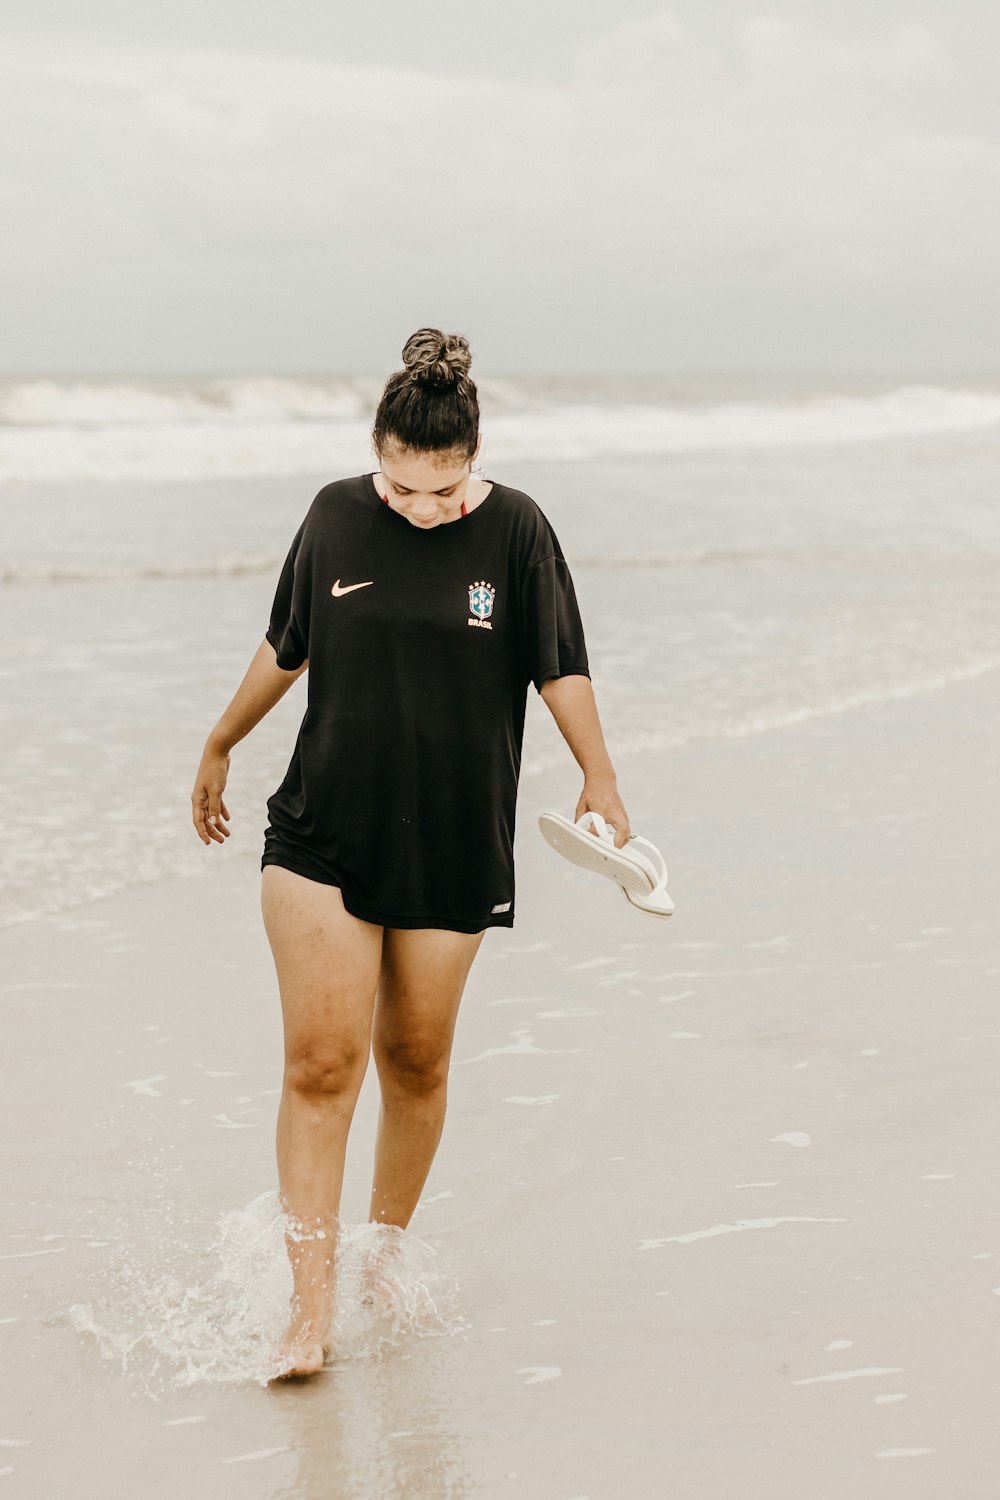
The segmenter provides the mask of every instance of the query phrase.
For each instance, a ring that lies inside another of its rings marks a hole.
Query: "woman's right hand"
[[[222,842],[229,837],[230,831],[226,824],[231,817],[222,796],[227,780],[230,758],[228,754],[213,749],[206,745],[197,774],[191,798],[192,804],[192,819],[196,830],[203,843]]]

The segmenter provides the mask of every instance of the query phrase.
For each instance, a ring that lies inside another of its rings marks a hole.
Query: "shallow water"
[[[804,1495],[988,1492],[996,1463],[992,1321],[998,1282],[989,1218],[996,1006],[994,724],[998,687],[991,680],[813,721],[782,735],[695,742],[671,756],[634,756],[622,770],[629,803],[646,808],[670,860],[678,913],[664,931],[583,870],[563,865],[525,820],[520,829],[523,929],[488,937],[463,1003],[449,1083],[449,1120],[411,1239],[414,1255],[385,1325],[356,1294],[375,1245],[364,1224],[378,1097],[369,1073],[348,1144],[339,1352],[316,1381],[266,1383],[268,1351],[283,1324],[290,1281],[277,1218],[270,1133],[281,1073],[280,1006],[256,902],[256,861],[229,851],[204,877],[167,879],[3,932],[8,1108],[20,1146],[0,1157],[0,1196],[7,1207],[0,1331],[6,1355],[1,1463],[12,1494],[164,1497],[209,1490],[221,1500],[468,1500],[505,1493],[540,1500],[677,1492],[762,1500],[789,1487]],[[531,798],[557,799],[563,772],[537,774]]]

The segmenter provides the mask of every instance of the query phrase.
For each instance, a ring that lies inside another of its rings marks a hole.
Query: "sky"
[[[753,4],[738,0],[520,0],[350,5],[304,0],[136,7],[132,0],[13,0],[0,24],[0,370],[12,373],[378,372],[395,365],[406,337],[424,324],[463,333],[492,372],[754,371],[987,372],[1000,368],[1000,95],[995,82],[1000,12],[985,0],[824,0]]]

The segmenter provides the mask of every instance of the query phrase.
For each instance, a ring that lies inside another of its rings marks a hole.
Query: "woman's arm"
[[[232,748],[249,733],[307,668],[308,661],[290,672],[278,667],[273,646],[264,638],[252,660],[236,693],[206,741],[192,794],[192,821],[203,843],[222,842],[231,832],[225,825],[230,816],[222,795],[226,783]]]
[[[540,686],[540,695],[551,713],[584,774],[584,787],[577,805],[574,822],[587,810],[597,812],[615,827],[615,846],[621,849],[631,836],[628,816],[618,794],[616,774],[606,747],[590,678],[579,673],[545,679]]]

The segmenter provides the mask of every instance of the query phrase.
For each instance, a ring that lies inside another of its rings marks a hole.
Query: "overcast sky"
[[[423,323],[466,333],[481,371],[738,369],[991,372],[1000,368],[1000,112],[998,8],[987,0],[745,3],[741,0],[489,0],[382,1],[369,6],[312,0],[137,5],[134,0],[16,0],[0,30],[0,368],[9,371],[367,371],[395,367],[404,338]]]

